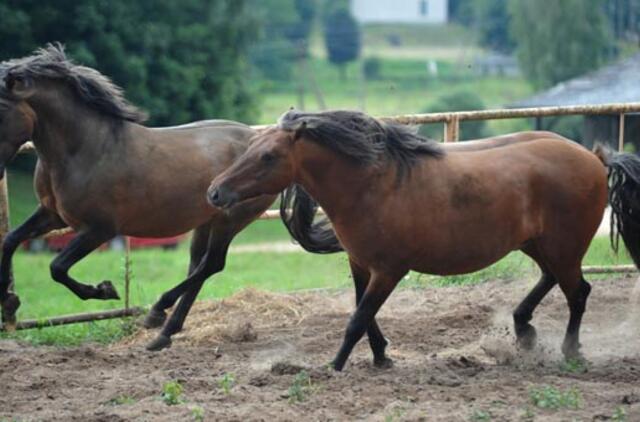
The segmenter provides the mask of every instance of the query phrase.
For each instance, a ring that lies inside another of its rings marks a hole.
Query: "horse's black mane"
[[[279,120],[278,125],[281,129],[297,131],[299,135],[324,145],[356,162],[364,164],[374,164],[385,158],[389,158],[398,164],[400,173],[406,172],[419,156],[441,157],[444,153],[443,149],[435,142],[420,136],[408,126],[378,120],[360,112],[340,110],[314,113],[306,113],[295,110],[291,110],[283,115]]]
[[[6,67],[5,72],[12,77],[21,76],[34,78],[45,78],[61,80],[69,84],[79,96],[83,102],[99,111],[114,117],[138,123],[146,121],[146,114],[128,102],[124,97],[122,89],[109,80],[106,76],[91,68],[78,65],[66,57],[63,46],[59,44],[48,44],[45,48],[41,48],[35,51],[33,55],[8,61],[0,65]]]

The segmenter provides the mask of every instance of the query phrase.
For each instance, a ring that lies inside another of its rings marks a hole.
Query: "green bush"
[[[433,103],[421,112],[425,113],[446,112],[459,111],[482,110],[486,108],[481,98],[476,94],[470,91],[460,91],[445,95],[439,98]],[[469,121],[467,122],[462,122],[460,126],[460,139],[472,139],[481,138],[487,135],[487,126],[486,121]],[[419,131],[421,135],[434,139],[443,140],[443,126],[440,122],[435,124],[430,124],[422,125]]]
[[[369,57],[364,60],[363,65],[363,74],[367,80],[372,80],[379,79],[380,75],[381,65],[381,59],[377,57]]]

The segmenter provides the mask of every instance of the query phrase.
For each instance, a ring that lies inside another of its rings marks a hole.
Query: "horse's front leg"
[[[147,345],[147,350],[154,351],[158,351],[171,345],[171,336],[181,330],[187,315],[197,296],[203,284],[209,276],[223,270],[231,237],[229,236],[217,236],[214,228],[209,235],[209,239],[206,251],[199,264],[182,283],[162,295],[160,299],[154,306],[160,309],[167,309],[167,305],[175,303],[178,297],[181,297],[178,305],[171,316],[167,321],[158,335],[154,340]]]
[[[99,299],[103,300],[112,299],[120,299],[111,281],[103,281],[97,286],[86,285],[78,282],[69,276],[68,272],[71,267],[101,245],[116,236],[111,230],[101,230],[89,229],[89,230],[81,232],[64,248],[51,264],[50,268],[52,278],[65,286],[83,300],[92,299]]]
[[[67,226],[56,213],[41,206],[39,206],[35,212],[22,224],[14,230],[8,233],[4,240],[2,247],[2,258],[0,262],[0,303],[2,307],[2,320],[4,324],[11,324],[15,322],[15,315],[20,303],[18,296],[14,293],[8,291],[12,281],[12,258],[16,250],[22,242],[35,238],[56,229],[60,229]]]
[[[376,314],[397,284],[406,272],[399,275],[392,275],[376,273],[374,272],[359,303],[355,312],[351,318],[347,327],[344,340],[338,353],[332,363],[333,368],[338,371],[342,370],[350,353],[355,345],[362,337],[374,320]]]
[[[145,328],[156,328],[160,327],[165,323],[167,315],[166,310],[175,305],[181,294],[174,293],[172,289],[161,296],[155,304],[151,308],[145,317],[144,324]],[[209,241],[211,223],[208,223],[195,229],[192,236],[190,252],[190,261],[187,276],[191,275],[199,265],[206,253]]]
[[[386,356],[385,350],[389,342],[384,336],[379,327],[374,317],[367,330],[370,346],[374,356],[374,364],[376,367],[385,368],[389,367],[393,365],[393,361]],[[359,267],[354,261],[350,259],[350,265],[356,293],[356,307],[359,304],[364,294],[370,278],[370,274],[365,270]]]

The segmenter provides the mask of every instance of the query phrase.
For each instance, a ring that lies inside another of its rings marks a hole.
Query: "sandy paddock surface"
[[[32,347],[11,341],[0,341],[0,420],[120,421],[197,420],[198,413],[206,420],[344,420],[507,421],[534,420],[538,421],[611,420],[615,412],[625,412],[627,421],[640,421],[640,321],[635,277],[595,281],[583,326],[583,351],[589,362],[587,372],[575,373],[560,366],[560,345],[568,315],[563,295],[556,288],[538,309],[532,323],[538,328],[539,342],[535,352],[518,352],[514,346],[510,313],[535,281],[491,282],[474,286],[397,290],[381,311],[378,322],[392,343],[387,350],[396,363],[391,369],[374,369],[367,341],[360,342],[342,374],[328,370],[325,365],[337,350],[354,301],[352,291],[278,295],[249,290],[220,302],[198,302],[182,333],[175,336],[172,348],[158,353],[145,352],[143,345],[155,334],[142,330],[119,344],[108,346],[91,345],[75,348]],[[580,396],[579,409],[542,409],[531,404],[531,389],[549,385],[563,392],[573,388]],[[182,404],[169,406],[160,398],[163,384],[176,379],[183,385]],[[226,394],[218,383],[225,373],[236,380]],[[303,369],[309,374],[309,381],[296,383],[296,374]],[[300,392],[302,400],[294,400],[291,392]]]

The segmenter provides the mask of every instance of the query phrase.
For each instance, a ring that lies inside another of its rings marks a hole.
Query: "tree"
[[[296,61],[302,55],[306,55],[308,50],[308,41],[316,11],[316,3],[312,0],[262,0],[254,5],[258,18],[261,23],[260,41],[252,48],[251,57],[253,63],[263,77],[273,80],[289,81]]]
[[[346,71],[345,67],[348,62],[356,60],[359,56],[361,47],[360,32],[358,24],[353,17],[346,6],[330,8],[329,6],[324,20],[324,28],[325,44],[327,49],[329,60],[340,69],[342,79],[345,79]]]
[[[107,75],[124,88],[130,100],[150,112],[152,124],[174,124],[193,120],[217,117],[253,121],[256,117],[257,109],[247,83],[247,59],[249,46],[257,37],[256,22],[249,9],[247,0],[184,0],[180,2],[145,0],[136,1],[114,0],[110,1],[90,0],[79,2],[72,0],[7,0],[0,5],[3,21],[0,31],[0,58],[21,57],[47,42],[58,41],[66,43],[68,55],[78,62],[95,68]],[[8,15],[10,22],[4,22]]]
[[[524,0],[511,0],[510,5],[510,12],[512,16],[511,31],[517,46],[516,52],[523,72],[537,88],[547,87],[597,68],[610,56],[611,36],[600,0],[567,0],[547,2]]]
[[[507,6],[508,0],[473,0],[473,14],[474,24],[478,30],[481,45],[496,51],[503,53],[511,53],[515,46],[509,32],[509,24],[510,18]]]

